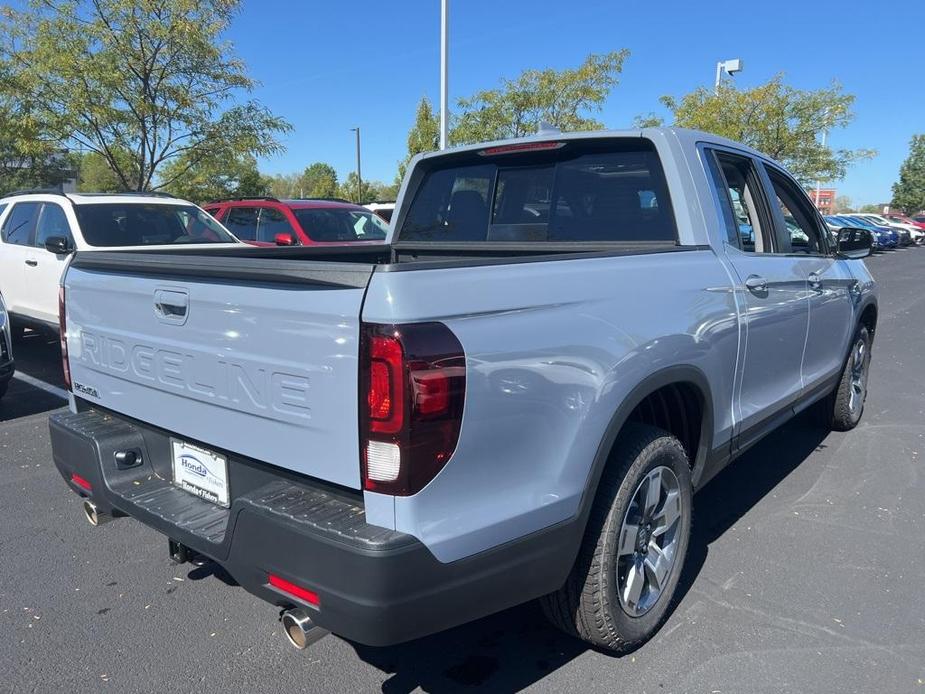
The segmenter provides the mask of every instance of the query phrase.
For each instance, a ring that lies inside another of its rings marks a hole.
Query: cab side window
[[[6,219],[0,232],[0,236],[6,244],[30,246],[32,237],[41,204],[37,202],[24,202],[15,204]]]
[[[67,239],[73,248],[73,242],[68,221],[65,212],[59,205],[52,203],[45,203],[39,218],[36,231],[34,245],[40,248],[44,248],[47,239],[53,237],[61,237]]]
[[[258,212],[258,208],[250,207],[231,207],[227,211],[223,222],[227,229],[239,239],[247,241],[252,241],[257,240]]]
[[[782,216],[783,226],[779,234],[780,243],[782,252],[809,254],[824,254],[826,250],[823,234],[813,207],[800,187],[781,172],[767,165],[766,170],[772,184],[776,204]]]
[[[771,253],[771,228],[763,208],[763,200],[758,176],[753,162],[749,158],[722,151],[714,151],[716,167],[714,176],[717,186],[730,244],[750,253]]]

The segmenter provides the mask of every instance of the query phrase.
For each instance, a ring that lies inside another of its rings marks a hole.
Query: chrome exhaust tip
[[[284,612],[281,619],[285,634],[289,642],[297,649],[303,650],[327,636],[330,632],[314,624],[308,611],[302,608],[295,608]]]
[[[85,515],[89,523],[94,526],[99,526],[113,520],[112,516],[99,510],[93,502],[89,500],[84,500],[82,506]]]

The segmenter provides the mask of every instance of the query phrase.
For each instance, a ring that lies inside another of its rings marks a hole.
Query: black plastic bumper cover
[[[268,574],[274,574],[317,593],[320,603],[313,613],[313,621],[336,634],[367,645],[384,646],[424,636],[521,603],[557,589],[564,582],[580,542],[580,523],[564,523],[492,550],[452,563],[440,563],[420,541],[409,535],[366,524],[361,496],[340,492],[262,464],[229,456],[230,509],[215,506],[171,485],[165,432],[93,408],[83,412],[51,415],[50,428],[55,466],[77,494],[91,498],[102,512],[133,517],[222,565],[244,589],[279,607],[308,606],[268,585]],[[114,452],[128,448],[142,450],[142,465],[126,470],[116,467]],[[74,472],[93,486],[89,492],[71,480]]]

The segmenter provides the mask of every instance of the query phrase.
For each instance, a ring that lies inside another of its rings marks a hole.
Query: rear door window
[[[627,242],[677,242],[677,231],[662,167],[651,142],[635,139],[625,141],[546,143],[544,149],[493,154],[494,150],[470,153],[465,156],[434,160],[417,190],[397,236],[397,242],[497,242],[520,243]]]
[[[773,231],[765,213],[760,180],[754,162],[751,158],[722,151],[706,150],[710,155],[715,157],[716,166],[710,166],[721,202],[721,209],[727,228],[727,236],[730,244],[750,253],[772,253]]]
[[[32,236],[41,205],[39,202],[23,202],[14,204],[6,219],[0,232],[0,236],[5,243],[26,246],[32,245]]]

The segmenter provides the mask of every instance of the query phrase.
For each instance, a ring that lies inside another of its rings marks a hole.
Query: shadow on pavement
[[[7,393],[0,402],[0,423],[57,409],[66,405],[66,401],[54,394],[46,391],[32,383],[24,382],[23,378],[33,379],[57,388],[64,388],[59,343],[57,337],[35,332],[28,331],[23,338],[14,342],[13,353],[16,364],[16,374],[11,382]]]
[[[500,691],[518,691],[530,686],[585,652],[589,647],[549,626],[536,603],[529,603],[433,636],[389,648],[376,648],[353,644],[358,656],[367,663],[392,675],[381,687],[384,692],[438,691],[470,687],[487,687]],[[677,601],[681,600],[694,584],[706,560],[708,547],[815,451],[819,449],[828,433],[817,425],[807,412],[770,435],[722,472],[695,496],[693,532],[688,556],[678,589]]]

